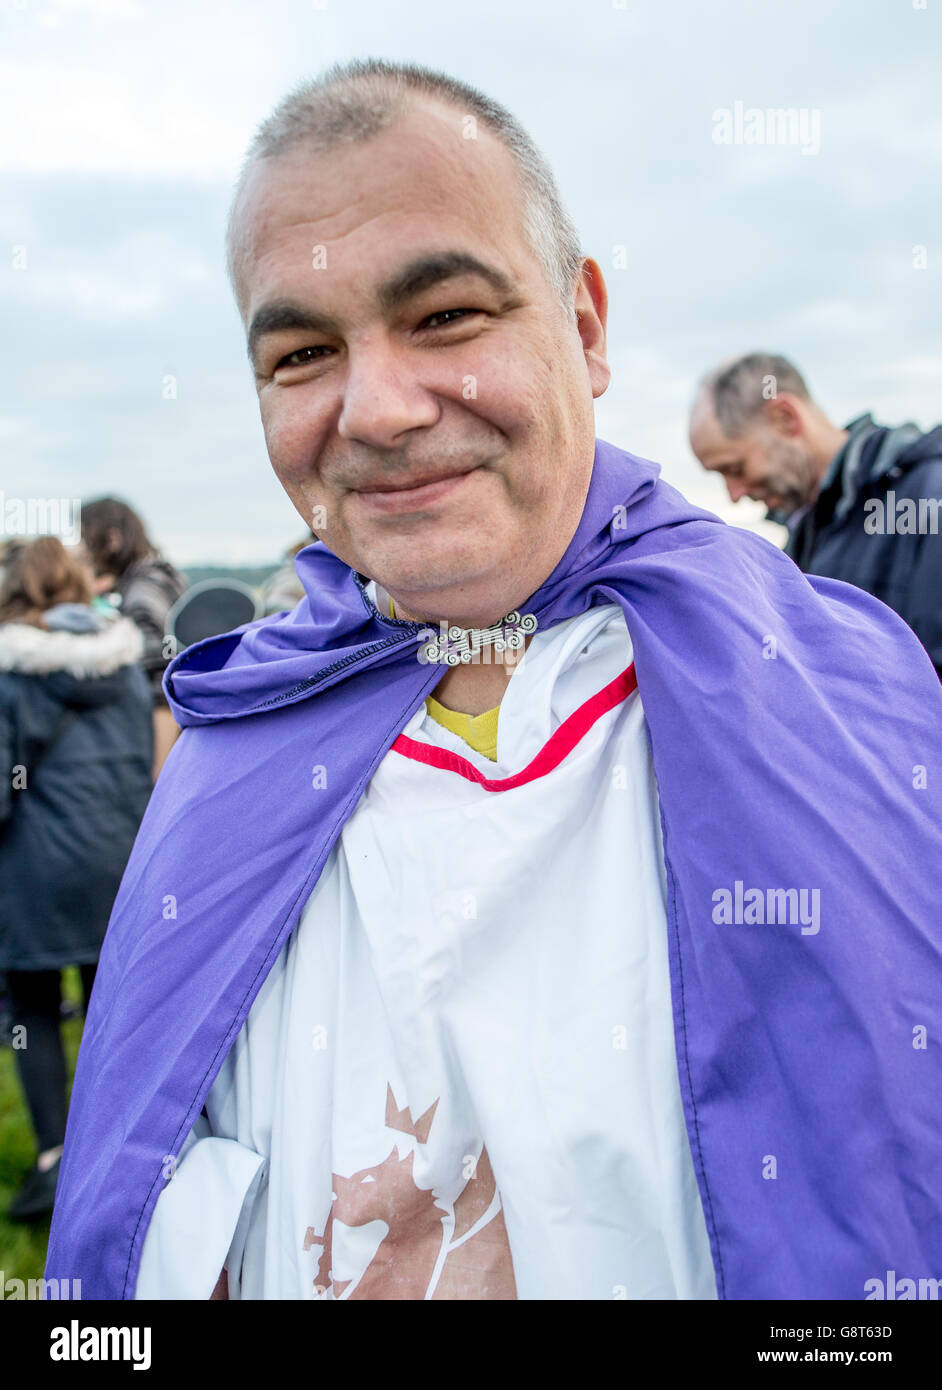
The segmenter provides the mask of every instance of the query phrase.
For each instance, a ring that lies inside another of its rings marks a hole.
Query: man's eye
[[[283,358],[276,364],[276,370],[284,366],[291,367],[305,365],[320,359],[316,357],[305,357],[304,354],[320,353],[326,350],[322,345],[301,348]]]
[[[472,315],[481,311],[465,308],[460,309],[450,309],[433,314],[424,320],[421,326],[428,326],[433,327],[440,326],[432,321],[436,320],[455,322],[457,319],[450,316],[462,316]],[[441,326],[445,326],[444,322]]]

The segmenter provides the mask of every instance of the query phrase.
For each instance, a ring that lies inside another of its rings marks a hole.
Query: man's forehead
[[[709,391],[704,390],[692,407],[689,428],[689,437],[692,449],[705,466],[720,467],[740,461],[742,456],[742,440],[728,437],[717,419]]]
[[[707,387],[702,387],[698,393],[691,407],[689,421],[689,437],[705,444],[715,444],[722,438],[722,431],[716,416],[710,391]]]
[[[392,224],[408,233],[411,224],[433,232],[436,221],[452,233],[463,227],[470,236],[498,243],[500,227],[515,222],[522,228],[519,182],[511,154],[492,133],[477,125],[475,139],[463,138],[462,112],[437,105],[408,110],[383,131],[353,144],[345,143],[322,152],[301,144],[274,158],[258,161],[248,170],[237,199],[234,220],[234,251],[238,276],[243,285],[258,260],[295,236],[341,247],[345,240],[381,242]]]

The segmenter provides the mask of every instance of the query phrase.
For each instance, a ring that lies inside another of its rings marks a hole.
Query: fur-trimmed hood
[[[45,630],[26,623],[11,622],[0,624],[0,670],[43,676],[64,672],[81,679],[110,675],[116,670],[139,660],[143,649],[143,638],[139,629],[127,618],[118,617],[105,621],[98,630],[77,632],[57,629]]]

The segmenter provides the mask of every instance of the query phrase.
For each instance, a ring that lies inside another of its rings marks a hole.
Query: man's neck
[[[849,431],[835,427],[826,421],[813,443],[813,458],[815,470],[815,478],[808,501],[812,505],[817,499],[821,485],[833,460],[843,447],[849,437]]]
[[[446,672],[432,693],[433,698],[448,709],[473,716],[487,712],[500,704],[514,670],[515,665],[492,659],[500,654],[491,653],[492,660],[488,663],[471,663],[454,667],[446,667]],[[524,652],[529,646],[532,634],[525,638]],[[518,654],[511,652],[509,656],[514,657]]]
[[[499,653],[486,646],[479,655],[488,659],[445,668],[445,673],[432,693],[434,699],[449,710],[474,716],[487,712],[500,704],[514,670],[518,653],[514,651]],[[377,583],[376,588],[377,605],[382,612],[393,616],[394,609],[387,592]],[[528,649],[532,635],[525,636],[523,653]]]

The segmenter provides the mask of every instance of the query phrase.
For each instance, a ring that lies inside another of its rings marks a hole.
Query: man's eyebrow
[[[316,313],[291,300],[275,300],[263,305],[253,316],[248,333],[248,352],[250,359],[254,361],[256,345],[264,337],[280,332],[296,329],[325,334],[336,332],[338,323],[328,316]]]
[[[506,296],[513,292],[514,287],[511,281],[501,270],[482,261],[471,253],[459,251],[450,251],[425,255],[411,262],[380,287],[377,297],[381,309],[387,312],[397,307],[407,299],[437,284],[460,275],[475,275],[484,280],[499,293]]]
[[[514,284],[501,270],[482,261],[471,253],[452,251],[426,255],[413,260],[378,288],[376,299],[381,310],[388,313],[412,297],[435,285],[461,275],[474,275],[482,279],[501,295],[508,296],[513,293]],[[329,335],[339,330],[338,322],[330,316],[315,312],[292,300],[280,299],[264,304],[253,316],[247,336],[249,358],[254,361],[255,348],[262,338],[279,332],[301,330]]]

